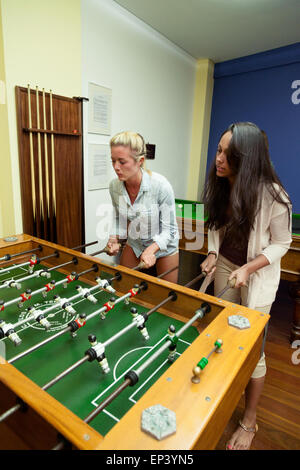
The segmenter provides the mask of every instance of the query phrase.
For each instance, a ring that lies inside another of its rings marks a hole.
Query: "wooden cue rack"
[[[84,204],[83,175],[82,130],[82,98],[70,98],[53,94],[37,87],[32,90],[28,84],[28,88],[15,86],[18,139],[20,180],[22,205],[23,230],[27,233],[69,247],[84,244]]]
[[[56,250],[60,253],[59,264],[68,261],[75,256],[79,259],[75,270],[79,272],[89,268],[96,263],[99,267],[99,276],[102,270],[113,275],[117,272],[121,273],[122,279],[113,283],[118,295],[126,293],[136,283],[145,281],[149,288],[134,298],[134,302],[150,308],[157,304],[168,296],[171,291],[176,291],[177,300],[169,302],[159,311],[167,316],[186,322],[205,301],[211,305],[211,312],[202,320],[195,325],[201,333],[187,349],[168,369],[144,395],[104,437],[70,411],[20,372],[12,365],[2,359],[0,365],[0,415],[15,404],[18,396],[29,408],[24,412],[18,412],[0,424],[0,448],[10,427],[32,449],[51,449],[56,445],[58,434],[63,435],[75,449],[96,449],[100,450],[137,449],[214,449],[225,427],[238,403],[260,356],[264,328],[269,319],[269,315],[218,299],[212,296],[138,272],[122,266],[107,266],[98,259],[28,235],[19,235],[17,242],[7,243],[0,239],[0,257],[7,253],[16,253],[34,248],[40,244],[43,248],[43,257]],[[141,411],[155,404],[160,404],[176,412],[177,428],[176,433],[160,441],[141,431]],[[213,355],[198,385],[191,382],[192,370],[201,357],[206,356],[217,338],[223,339],[222,354]],[[243,331],[227,325],[227,317],[235,314],[243,315],[250,321],[251,327]],[[88,273],[82,280],[92,285],[95,284],[95,273]],[[48,266],[56,264],[55,258]],[[102,419],[100,414],[96,419]]]

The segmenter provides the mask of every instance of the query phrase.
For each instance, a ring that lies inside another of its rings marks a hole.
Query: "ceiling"
[[[114,0],[120,5],[149,25],[196,59],[203,58],[209,58],[216,63],[300,42],[300,0]]]

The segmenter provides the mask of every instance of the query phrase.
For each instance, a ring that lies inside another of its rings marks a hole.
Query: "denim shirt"
[[[150,176],[146,171],[142,170],[142,179],[138,195],[133,204],[131,202],[124,183],[117,178],[111,181],[109,187],[110,194],[114,211],[112,228],[110,232],[111,235],[118,235],[120,239],[127,239],[127,243],[132,248],[137,258],[150,245],[155,241],[160,249],[155,254],[156,258],[167,256],[175,252],[178,248],[178,244],[179,236],[176,218],[175,203],[175,197],[172,187],[166,178],[159,174],[152,172]]]

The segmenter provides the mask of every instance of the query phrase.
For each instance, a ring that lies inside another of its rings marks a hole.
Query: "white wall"
[[[27,87],[29,83],[33,89],[38,85],[40,89],[44,87],[47,93],[52,88],[53,93],[71,97],[80,95],[81,85],[81,39],[80,0],[36,0],[0,0],[2,11],[3,43],[6,80],[9,138],[11,161],[13,193],[15,212],[14,216],[15,220],[16,233],[23,233],[19,171],[18,146],[16,119],[15,90],[15,85]]]
[[[196,71],[196,61],[187,54],[140,20],[122,8],[112,0],[82,0],[82,20],[83,96],[88,96],[88,81],[112,89],[112,135],[123,130],[133,130],[142,134],[147,142],[156,144],[156,160],[147,162],[147,167],[167,177],[173,186],[176,197],[186,197],[192,123],[193,100]],[[95,240],[97,223],[96,210],[99,203],[109,202],[109,194],[107,189],[92,191],[87,190],[88,143],[109,143],[110,136],[87,134],[87,114],[88,104],[85,104],[85,176],[86,241]],[[90,247],[89,252],[95,251],[95,247]],[[111,178],[115,177],[112,171]]]

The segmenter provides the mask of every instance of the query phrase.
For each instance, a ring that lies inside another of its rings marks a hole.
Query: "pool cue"
[[[52,131],[51,135],[51,162],[52,184],[52,220],[53,228],[54,240],[52,241],[56,241],[57,237],[56,228],[56,189],[55,166],[55,158],[54,139],[54,135]],[[53,131],[54,130],[53,125],[53,101],[52,90],[50,90],[50,130]]]
[[[33,135],[31,130],[29,133],[30,160],[31,182],[32,203],[33,219],[33,235],[37,235],[36,207],[36,202],[35,179],[34,161],[33,142]],[[32,129],[32,125],[31,104],[31,95],[30,86],[28,83],[28,107],[29,125],[29,129]]]
[[[38,153],[38,169],[39,179],[38,177],[39,185],[39,202],[40,220],[41,238],[43,238],[45,230],[44,229],[44,213],[43,190],[42,168],[41,151],[41,144],[40,125],[40,121],[39,98],[39,93],[38,86],[36,86],[36,103],[37,121],[37,125],[38,133],[37,131]]]
[[[50,204],[49,181],[49,173],[48,150],[48,139],[47,134],[48,133],[44,132],[44,152],[45,160],[44,158],[45,164],[45,173],[46,195],[46,206],[47,210],[46,212],[47,216],[46,221],[47,219],[47,232],[50,231],[50,239],[52,240],[53,238],[51,234],[50,217]],[[46,111],[45,90],[43,87],[42,91],[43,113],[43,126],[45,131],[47,130]]]
[[[104,400],[83,420],[85,423],[89,423],[121,393],[125,389],[129,386],[133,386],[137,383],[142,372],[156,359],[172,344],[171,340],[166,340],[166,342],[148,359],[141,365],[138,369],[129,371],[125,376],[125,381],[119,386]],[[197,319],[201,319],[208,313],[207,306],[204,306],[197,310],[194,316],[186,323],[182,327],[176,334],[177,337],[181,336],[187,328],[191,326]]]

